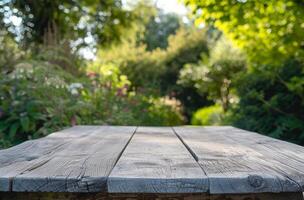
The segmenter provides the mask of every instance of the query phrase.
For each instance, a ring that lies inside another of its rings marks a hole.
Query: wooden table
[[[14,147],[0,151],[0,200],[13,199],[87,199],[181,199],[220,200],[224,199],[239,200],[256,200],[260,199],[279,200],[283,199],[294,200],[303,199],[304,183],[304,148],[299,146],[250,132],[228,126],[218,127],[138,127],[116,126],[75,126],[40,139],[27,141]]]

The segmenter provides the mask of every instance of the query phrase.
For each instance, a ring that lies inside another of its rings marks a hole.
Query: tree
[[[172,13],[166,14],[162,12],[164,11],[159,10],[157,15],[152,17],[151,18],[149,22],[146,26],[145,29],[144,38],[143,42],[147,45],[147,49],[150,51],[159,48],[163,49],[167,48],[168,44],[168,37],[171,35],[175,34],[181,23],[180,21],[180,17],[177,15]]]
[[[206,30],[202,29],[198,29],[194,27],[181,25],[175,34],[168,35],[166,39],[168,42],[168,46],[164,49],[158,48],[151,50],[148,49],[144,39],[145,35],[153,35],[153,33],[147,33],[147,31],[151,31],[151,29],[145,30],[145,28],[151,18],[148,18],[139,23],[134,26],[134,30],[125,35],[121,44],[112,46],[99,51],[98,60],[97,62],[106,63],[113,63],[119,66],[124,74],[126,74],[135,88],[144,88],[151,94],[174,97],[181,101],[186,108],[185,113],[189,120],[193,112],[198,108],[211,103],[207,100],[205,95],[199,95],[194,88],[181,86],[175,83],[178,79],[179,71],[186,63],[197,63],[201,58],[202,53],[208,54],[208,50],[206,38]],[[160,23],[159,31],[165,29],[164,24]],[[149,14],[152,9],[145,9]],[[158,42],[151,46],[159,46]],[[144,9],[140,9],[141,13],[144,13]]]
[[[137,23],[133,27],[133,31],[131,31],[123,37],[123,42],[119,45],[113,45],[109,48],[100,49],[98,57],[98,62],[106,63],[111,62],[121,67],[123,71],[129,78],[136,87],[148,87],[160,88],[162,94],[169,94],[176,86],[176,82],[178,78],[179,70],[187,63],[196,63],[200,60],[202,52],[208,53],[205,30],[195,28],[188,26],[182,26],[173,34],[167,36],[168,45],[166,49],[157,48],[151,51],[147,48],[148,44],[145,41],[145,35],[153,35],[153,32],[149,33],[150,29],[146,30],[145,28],[150,22],[149,18]],[[141,5],[140,9],[141,14],[145,9],[147,13],[154,8],[144,9],[146,6]],[[159,41],[152,44],[152,40],[148,42],[153,46],[158,46]],[[159,24],[159,30],[164,29],[165,24]],[[158,16],[157,14],[152,16]]]
[[[89,0],[41,0],[37,1],[27,0],[10,0],[0,3],[0,16],[5,25],[4,27],[23,42],[28,45],[32,42],[38,43],[42,43],[51,38],[48,37],[52,36],[52,40],[60,40],[64,38],[78,41],[74,44],[85,45],[88,37],[94,38],[97,43],[104,45],[113,40],[118,40],[123,33],[123,28],[129,25],[132,18],[131,12],[124,10],[120,0],[105,0],[101,1]],[[21,21],[21,25],[19,28],[16,24],[16,18]],[[13,17],[15,20],[11,20]]]
[[[264,65],[243,75],[238,82],[237,87],[237,92],[240,98],[239,103],[233,111],[231,116],[233,124],[238,127],[249,130],[255,131],[266,134],[276,138],[280,138],[286,140],[303,145],[304,145],[304,91],[304,62],[294,59],[289,59],[280,66],[276,66],[275,71],[272,65]]]
[[[304,10],[303,1],[297,0],[262,0],[258,1],[234,0],[184,0],[185,4],[189,6],[193,11],[193,15],[197,20],[197,24],[204,23],[214,26],[225,33],[226,36],[247,52],[249,57],[257,63],[279,63],[287,58],[291,55],[295,55],[299,57],[303,56],[303,34],[304,28],[303,24],[304,14]]]
[[[241,76],[236,85],[236,90],[239,97],[239,102],[235,109],[232,109],[231,116],[232,123],[236,126],[266,134],[279,138],[302,144],[304,136],[303,118],[304,102],[303,94],[304,82],[303,74],[304,70],[303,60],[304,56],[304,44],[303,40],[304,20],[304,7],[303,1],[297,0],[263,0],[259,1],[223,0],[208,0],[204,1],[196,0],[183,0],[187,5],[192,8],[194,16],[197,20],[197,23],[204,23],[215,26],[219,29],[236,44],[244,50],[249,60],[248,66],[249,70]]]
[[[3,31],[0,30],[0,75],[1,73],[5,74],[13,70],[13,66],[22,58],[24,57],[25,53],[19,49],[17,44],[14,40],[14,39],[9,36],[5,30]]]
[[[225,112],[228,110],[230,103],[233,99],[233,96],[231,91],[234,86],[234,81],[239,73],[245,70],[246,64],[244,55],[228,41],[223,37],[217,41],[215,45],[211,50],[210,57],[205,57],[199,65],[195,64],[188,64],[180,71],[180,75],[178,83],[184,85],[188,85],[193,86],[202,94],[207,93],[209,98],[215,101],[219,101],[222,106],[223,111]]]

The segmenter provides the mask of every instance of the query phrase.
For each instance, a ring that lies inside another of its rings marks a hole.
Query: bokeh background
[[[5,148],[29,139],[38,138],[66,127],[83,124],[93,124],[165,126],[182,125],[231,125],[295,143],[304,145],[304,0],[185,0],[181,1],[167,0],[1,0],[0,5],[0,148]]]

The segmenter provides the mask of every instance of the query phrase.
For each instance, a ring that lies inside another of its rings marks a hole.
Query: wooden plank
[[[20,192],[30,191],[33,192],[101,192],[105,190],[106,178],[117,161],[121,153],[133,134],[136,128],[134,127],[121,127],[99,126],[101,127],[87,126],[88,131],[82,129],[81,132],[87,132],[80,137],[75,137],[78,133],[71,133],[71,139],[50,153],[35,159],[33,163],[30,161],[22,172],[18,171],[16,176],[12,180],[12,190]],[[67,137],[61,133],[56,133],[50,137],[52,141],[54,139],[64,140]],[[9,166],[11,170],[17,165],[15,164],[13,166]]]
[[[120,194],[94,193],[46,193],[48,192],[41,193],[37,192],[33,193],[25,193],[19,192],[17,193],[0,193],[0,200],[55,200],[91,200],[303,200],[303,195],[300,193],[276,193],[246,194],[214,195],[210,195],[206,193],[197,193],[175,194]]]
[[[304,148],[298,145],[275,139],[252,132],[247,131],[235,128],[231,128],[222,132],[224,134],[233,141],[243,145],[249,148],[253,149],[260,154],[259,158],[269,165],[274,170],[297,183],[301,189],[301,191],[304,191]],[[247,139],[250,137],[250,140]]]
[[[63,148],[63,145],[68,143],[75,138],[79,138],[84,137],[97,127],[89,126],[76,126],[71,128],[70,128],[51,134],[46,137],[39,139],[34,140],[30,140],[13,147],[6,149],[0,151],[0,191],[11,191],[11,186],[12,178],[16,176],[29,168],[34,165],[39,165],[41,158],[52,154],[59,149]]]
[[[294,192],[301,191],[299,184],[294,180],[274,168],[271,158],[264,155],[260,152],[255,150],[255,148],[249,147],[244,143],[237,141],[235,137],[228,137],[227,130],[233,130],[233,127],[174,127],[174,129],[179,136],[188,147],[197,157],[200,164],[209,178],[210,188],[210,194],[235,193],[250,193],[273,192]],[[246,140],[251,140],[251,136],[248,134]]]
[[[183,193],[208,192],[208,181],[204,173],[191,155],[176,136],[171,128],[151,127],[139,127],[134,136],[111,173],[108,180],[108,191],[111,193]]]

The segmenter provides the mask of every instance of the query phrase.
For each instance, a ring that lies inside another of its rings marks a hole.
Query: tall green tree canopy
[[[107,42],[119,39],[122,34],[123,27],[125,27],[130,23],[132,16],[131,12],[124,9],[121,0],[99,0],[101,1],[90,0],[13,0],[0,1],[0,14],[1,22],[6,29],[26,44],[33,42],[38,43],[44,42],[47,38],[49,34],[54,34],[53,39],[59,40],[63,38],[74,39],[74,40],[79,39],[77,42],[78,45],[86,45],[88,38],[93,38],[98,44],[107,44]],[[20,20],[20,25],[15,22]]]
[[[304,42],[303,34],[304,30],[304,8],[303,1],[299,0],[219,0],[184,0],[185,4],[191,8],[198,23],[207,23],[208,25],[212,25],[224,32],[227,36],[247,51],[250,58],[259,63],[264,62],[273,63],[289,57],[290,55],[303,56]]]
[[[209,57],[205,56],[203,58],[199,64],[186,64],[182,70],[180,70],[180,74],[178,82],[180,84],[189,86],[193,85],[198,91],[202,95],[207,93],[210,100],[218,100],[224,112],[226,112],[230,106],[230,102],[234,101],[233,89],[235,85],[234,81],[241,71],[245,71],[246,67],[245,57],[240,50],[235,48],[226,38],[222,37],[211,45],[214,46],[211,48]]]
[[[271,136],[298,143],[303,144],[304,132],[303,120],[304,100],[303,95],[304,81],[304,39],[303,35],[304,29],[304,2],[300,0],[199,0],[183,0],[192,10],[198,24],[203,23],[213,26],[219,29],[229,38],[245,51],[249,60],[249,69],[237,80],[236,89],[239,97],[239,101],[232,113],[231,118],[233,124],[239,127],[271,135]]]
[[[146,26],[146,30],[144,34],[144,42],[147,46],[147,49],[151,51],[157,48],[161,48],[163,49],[167,48],[168,44],[168,37],[173,34],[175,34],[181,23],[180,21],[180,17],[177,15],[173,13],[166,14],[159,10],[158,14],[152,17],[151,18],[149,22]]]

